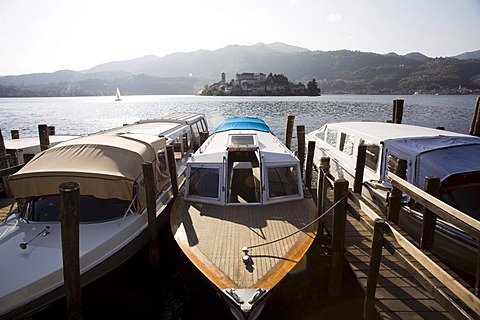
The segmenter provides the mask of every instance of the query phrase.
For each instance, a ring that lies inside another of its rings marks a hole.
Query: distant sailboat
[[[115,101],[119,101],[123,100],[121,98],[120,92],[118,86],[116,89],[116,97]]]

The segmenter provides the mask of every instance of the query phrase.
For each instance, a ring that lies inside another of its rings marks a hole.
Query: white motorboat
[[[38,137],[25,137],[25,138],[6,140],[4,142],[7,154],[15,155],[18,160],[18,164],[24,164],[24,155],[30,154],[35,155],[41,152],[40,142]],[[50,135],[49,137],[50,147],[54,146],[59,143],[79,137],[78,135]]]
[[[172,145],[175,152],[178,185],[183,185],[185,165],[189,156],[200,144],[200,132],[209,130],[203,115],[189,114],[177,114],[159,119],[147,120],[64,142],[38,154],[19,171],[8,179],[19,208],[0,223],[0,318],[9,319],[27,315],[36,311],[65,294],[64,289],[61,235],[59,216],[59,185],[64,182],[78,182],[80,186],[80,253],[81,284],[84,285],[100,277],[122,263],[147,243],[147,229],[146,198],[143,179],[142,163],[153,162],[156,187],[156,208],[157,222],[160,226],[167,224],[169,211],[164,208],[174,199],[165,151],[167,145]]]
[[[363,180],[362,195],[376,205],[381,211],[386,212],[387,194],[391,188],[386,176],[390,160],[402,159],[407,161],[407,170],[406,181],[424,190],[425,177],[429,176],[438,177],[440,181],[440,199],[453,207],[478,220],[480,219],[480,138],[458,133],[412,125],[376,122],[344,122],[327,124],[307,135],[307,139],[315,142],[314,164],[319,165],[321,157],[330,157],[330,172],[337,178],[345,178],[353,185],[357,158],[358,146],[362,144],[366,145],[366,162]],[[451,265],[471,274],[475,274],[478,245],[478,241],[445,221],[437,220],[437,225],[433,249],[433,253]],[[421,231],[422,215],[409,198],[404,196],[405,205],[400,216],[399,226],[418,242]]]
[[[254,319],[259,315],[268,297],[276,286],[301,260],[314,239],[317,228],[317,212],[313,199],[304,196],[299,160],[274,135],[262,120],[254,118],[231,118],[223,122],[187,163],[187,179],[183,191],[185,196],[176,198],[171,215],[171,228],[178,245],[197,268],[214,286],[222,299],[227,302],[233,315],[239,319]]]

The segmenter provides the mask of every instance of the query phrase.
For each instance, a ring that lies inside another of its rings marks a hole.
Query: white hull
[[[60,223],[56,222],[43,223],[33,222],[27,223],[12,216],[5,224],[0,227],[0,265],[2,284],[0,291],[0,318],[9,319],[30,314],[65,295],[64,289]],[[80,248],[80,269],[82,286],[92,282],[110,271],[122,263],[147,244],[147,215],[144,211],[142,214],[134,213],[122,219],[116,219],[109,222],[81,224],[79,228]],[[164,210],[172,198],[172,194],[171,191],[162,194],[157,201],[157,220],[163,220],[163,224],[167,222],[169,212]],[[50,226],[48,235],[39,237],[33,240],[24,251],[19,247],[20,243],[27,242],[43,230],[46,226]]]

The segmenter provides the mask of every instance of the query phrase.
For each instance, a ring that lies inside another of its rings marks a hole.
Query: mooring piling
[[[473,116],[472,121],[469,132],[470,135],[479,136],[480,136],[480,96],[477,98]]]
[[[159,265],[158,236],[158,232],[156,220],[156,202],[155,179],[153,167],[153,162],[142,163],[142,169],[144,178],[146,193],[147,208],[149,241],[149,253],[150,265],[153,269]]]
[[[41,151],[43,151],[49,148],[50,144],[48,130],[48,126],[45,124],[39,124],[38,127],[39,137],[40,143],[40,147]]]
[[[347,208],[348,181],[344,179],[337,179],[334,183],[334,202],[335,206],[333,209],[333,222],[332,247],[331,268],[329,284],[329,296],[335,298],[339,296],[341,292],[343,259],[344,254]]]
[[[82,319],[82,296],[80,279],[79,238],[79,218],[80,212],[79,203],[80,185],[76,182],[66,182],[59,185],[60,200],[61,232],[63,264],[63,272],[66,294],[68,319]]]
[[[287,122],[286,132],[285,139],[285,146],[290,150],[292,150],[292,143],[293,131],[295,115],[288,115]]]
[[[176,197],[177,196],[179,192],[179,188],[177,178],[177,171],[175,159],[175,154],[174,147],[169,145],[168,147],[167,145],[167,155],[168,165],[171,181],[172,189],[174,197]]]
[[[401,124],[402,123],[403,113],[404,104],[404,100],[400,99],[396,99],[394,100],[393,101],[393,111],[392,122],[397,124]]]
[[[298,152],[297,156],[300,162],[301,177],[302,176],[303,177],[305,161],[305,126],[303,125],[298,125],[297,128],[297,144]]]

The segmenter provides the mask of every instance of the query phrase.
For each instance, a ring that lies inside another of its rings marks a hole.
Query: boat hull
[[[184,253],[198,269],[216,288],[220,295],[227,303],[235,316],[241,319],[253,319],[257,317],[271,292],[275,287],[302,258],[313,241],[317,230],[317,222],[309,226],[304,230],[298,231],[317,218],[317,211],[312,199],[297,200],[283,203],[257,206],[222,206],[189,202],[180,197],[175,202],[171,215],[171,228],[177,242]],[[282,238],[293,233],[293,235],[282,240],[268,244],[268,242]],[[248,256],[247,263],[242,260],[246,252]],[[243,247],[250,247],[248,252],[241,251]],[[267,245],[255,247],[263,244]]]
[[[7,272],[2,272],[2,288],[0,288],[0,319],[10,319],[29,316],[66,295],[63,278],[61,235],[60,224],[56,222],[50,223],[32,223],[19,222],[12,216],[0,229],[0,256],[7,258],[0,261],[1,270],[17,270],[17,275],[9,276]],[[96,224],[80,224],[79,232],[80,244],[80,270],[82,287],[101,277],[121,264],[147,244],[148,240],[148,222],[146,210],[142,214],[134,213],[124,218]],[[162,229],[168,222],[169,211],[167,207],[173,197],[172,190],[166,190],[157,200],[157,226]],[[37,231],[43,229],[47,224],[51,233],[32,242],[23,251],[18,244],[26,239],[31,239],[33,234]],[[24,277],[26,270],[35,270],[35,274]],[[43,259],[46,255],[50,256],[48,260]],[[30,262],[25,264],[25,258]],[[20,262],[15,266],[15,261]]]

